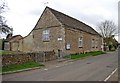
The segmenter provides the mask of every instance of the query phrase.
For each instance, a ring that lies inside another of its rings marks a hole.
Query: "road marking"
[[[61,66],[57,66],[55,67],[59,67]]]
[[[104,80],[105,82],[116,72],[118,68],[116,68],[108,77]]]
[[[43,69],[47,71],[49,69]]]

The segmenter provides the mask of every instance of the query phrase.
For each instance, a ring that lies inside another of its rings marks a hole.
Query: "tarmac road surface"
[[[83,59],[72,62],[64,63],[60,64],[56,64],[55,66],[43,68],[41,69],[32,70],[18,73],[9,74],[3,75],[2,79],[4,80],[2,81],[104,81],[118,66],[118,53],[117,51],[115,52],[110,52],[106,54],[95,56],[88,57]],[[112,81],[117,81],[116,77],[115,79],[110,80]]]

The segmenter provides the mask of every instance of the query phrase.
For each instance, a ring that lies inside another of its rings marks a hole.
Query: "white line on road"
[[[49,69],[43,69],[47,71]]]
[[[55,67],[59,67],[61,66],[57,66]]]
[[[116,68],[108,77],[104,80],[105,82],[116,72],[118,68]]]

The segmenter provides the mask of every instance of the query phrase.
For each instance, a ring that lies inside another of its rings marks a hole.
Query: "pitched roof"
[[[68,26],[73,28],[81,30],[92,34],[99,35],[101,35],[93,29],[93,28],[86,24],[80,21],[65,14],[55,10],[49,7],[45,7],[48,8],[56,17],[64,26]]]
[[[21,35],[14,35],[16,36],[12,36],[12,38],[8,41],[17,41],[23,38]],[[17,40],[17,38],[18,38],[18,39]]]
[[[13,35],[11,39],[18,37],[22,37],[21,38],[23,37],[20,35],[15,35],[14,37]]]

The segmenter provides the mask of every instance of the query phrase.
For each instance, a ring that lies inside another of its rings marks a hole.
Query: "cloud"
[[[6,0],[7,3],[10,10],[4,14],[4,15],[8,21],[8,24],[14,28],[14,35],[19,34],[23,35],[21,36],[26,36],[34,27],[43,11],[46,5],[50,7],[66,14],[77,19],[86,23],[95,28],[97,23],[98,23],[106,19],[109,20],[109,19],[115,21],[116,25],[118,20],[117,15],[118,15],[117,6],[119,0]],[[49,3],[47,4],[43,4],[47,2]]]
[[[40,16],[41,15],[43,11],[39,9],[35,9],[37,10],[32,10],[27,13],[30,15]]]

